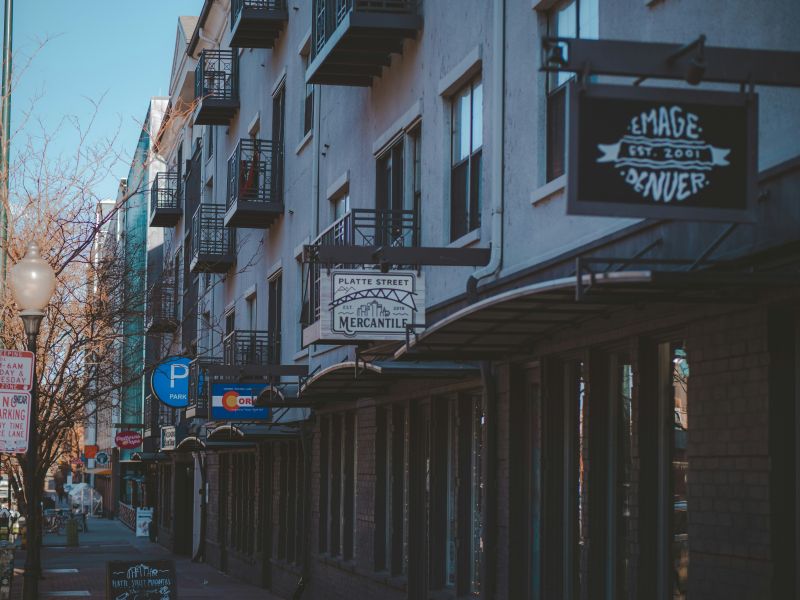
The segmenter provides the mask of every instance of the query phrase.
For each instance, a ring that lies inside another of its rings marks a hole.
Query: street
[[[134,560],[138,557],[154,560],[174,559],[178,576],[178,594],[180,599],[195,599],[227,597],[240,600],[277,598],[265,590],[236,581],[206,564],[193,563],[188,557],[178,557],[170,554],[167,550],[145,538],[136,538],[133,533],[117,520],[90,519],[88,533],[80,533],[79,547],[65,547],[66,536],[49,534],[44,536],[43,559],[44,578],[40,583],[40,598],[90,598],[98,600],[105,599],[106,562],[113,560]],[[16,556],[14,581],[11,598],[15,600],[22,598],[24,551],[19,551]]]

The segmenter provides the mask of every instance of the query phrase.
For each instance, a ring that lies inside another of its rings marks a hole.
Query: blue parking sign
[[[191,359],[187,357],[173,356],[166,359],[157,365],[154,369],[151,376],[151,388],[153,396],[162,403],[173,408],[184,408],[188,406],[189,378],[189,366]]]

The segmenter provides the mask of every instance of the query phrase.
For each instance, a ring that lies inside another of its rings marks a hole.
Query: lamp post
[[[36,367],[36,351],[37,339],[44,312],[55,290],[56,278],[52,267],[41,256],[37,242],[30,242],[27,247],[25,256],[10,269],[10,284],[13,296],[20,310],[20,316],[24,325],[28,350],[34,354],[34,364],[31,394],[29,424],[29,436],[26,460],[25,492],[27,503],[27,548],[25,566],[23,593],[24,600],[36,600],[38,596],[38,582],[40,571],[40,550],[39,546],[40,526],[39,508],[41,491],[36,481],[38,442],[38,389]]]

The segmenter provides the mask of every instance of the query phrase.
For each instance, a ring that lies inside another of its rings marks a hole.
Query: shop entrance
[[[176,467],[175,486],[175,515],[174,524],[175,528],[174,549],[176,554],[191,555],[192,543],[193,511],[194,507],[193,494],[194,488],[194,471],[192,463],[178,463]]]

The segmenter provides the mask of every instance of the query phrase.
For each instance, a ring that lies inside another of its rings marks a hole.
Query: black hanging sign
[[[673,88],[644,88],[632,86],[590,85],[584,87],[573,81],[569,93],[567,213],[627,217],[648,217],[702,221],[749,222],[755,221],[757,152],[757,97],[753,94],[702,91]]]
[[[107,563],[107,600],[174,600],[178,598],[177,591],[176,574],[174,562],[170,560],[142,560],[138,561],[111,561]]]

